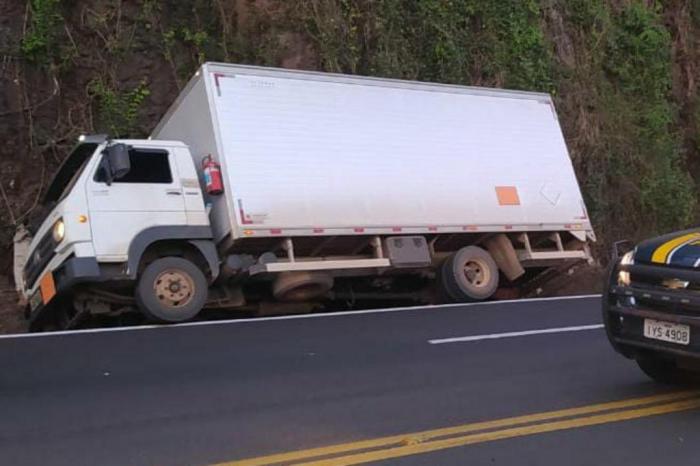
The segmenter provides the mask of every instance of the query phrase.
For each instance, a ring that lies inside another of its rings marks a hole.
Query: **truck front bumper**
[[[28,298],[27,316],[32,323],[38,320],[55,304],[55,297],[72,289],[75,285],[88,282],[97,282],[104,279],[97,261],[94,257],[70,257],[54,270],[47,270],[41,275],[44,277],[50,274],[53,285],[52,296],[46,296],[47,290],[40,286]]]
[[[680,270],[662,266],[638,265],[621,266],[617,265],[611,268],[607,290],[603,297],[603,320],[610,343],[620,353],[629,358],[634,358],[643,353],[660,353],[670,357],[700,359],[700,292],[685,288],[681,289],[665,286],[664,282],[671,280],[679,281],[700,285],[700,273],[692,270]],[[690,326],[690,340],[688,345],[684,345],[651,339],[644,336],[644,319],[650,319]],[[629,286],[616,283],[619,270],[628,271],[632,278]]]

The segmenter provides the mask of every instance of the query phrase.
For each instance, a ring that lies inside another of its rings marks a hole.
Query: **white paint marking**
[[[144,325],[128,327],[119,327],[73,330],[39,333],[32,333],[0,335],[0,339],[21,338],[35,338],[67,335],[135,331],[157,329],[169,329],[186,327],[236,324],[283,320],[289,320],[319,318],[363,315],[368,314],[423,310],[428,313],[436,310],[469,307],[504,305],[533,302],[562,301],[601,298],[600,294],[583,295],[556,297],[532,298],[482,302],[416,306],[350,311],[333,312],[313,314],[290,315],[205,321],[189,322],[177,324],[151,325]]]
[[[544,334],[572,332],[600,329],[605,326],[602,324],[593,324],[591,325],[575,326],[532,330],[494,334],[489,334],[439,339],[427,340],[431,344],[440,344],[464,342],[470,342],[484,340],[507,338]]]

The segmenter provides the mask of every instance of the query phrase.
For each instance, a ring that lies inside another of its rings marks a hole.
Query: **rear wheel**
[[[197,315],[205,304],[208,294],[208,288],[206,279],[202,271],[194,263],[179,257],[167,257],[158,259],[150,263],[143,271],[137,285],[136,292],[136,300],[142,312],[152,320],[171,323],[180,322],[191,319]]]
[[[459,250],[447,259],[443,264],[440,275],[440,282],[443,293],[449,300],[456,302],[464,302],[485,300],[492,296],[498,287],[499,273],[496,263],[487,251],[477,246],[469,246]]]
[[[278,301],[285,301],[300,302],[319,298],[326,294],[333,286],[333,277],[327,274],[316,272],[286,272],[278,275],[273,285],[273,294]]]
[[[692,372],[686,369],[679,367],[676,361],[671,359],[660,358],[656,356],[646,355],[637,358],[636,361],[641,370],[648,376],[655,381],[662,384],[671,385],[682,385],[691,383],[697,376]]]

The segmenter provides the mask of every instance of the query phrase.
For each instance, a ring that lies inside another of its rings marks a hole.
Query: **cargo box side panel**
[[[182,92],[180,98],[175,103],[152,134],[152,139],[175,140],[182,141],[188,145],[198,171],[200,188],[204,186],[201,169],[202,159],[209,154],[217,161],[219,151],[218,151],[212,114],[209,102],[204,74],[194,78]],[[226,236],[231,229],[227,199],[223,196],[216,196],[210,197],[205,195],[205,201],[212,204],[210,219],[215,237],[218,241]]]
[[[218,74],[215,104],[233,197],[237,221],[242,229],[289,234],[308,229],[368,229],[406,227],[422,228],[479,226],[496,231],[504,228],[561,229],[575,221],[589,229],[580,192],[551,100],[546,96],[517,97],[446,91],[442,88],[426,86],[410,89],[391,86],[339,83],[321,79],[246,75]]]

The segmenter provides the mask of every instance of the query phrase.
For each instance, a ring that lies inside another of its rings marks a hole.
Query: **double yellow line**
[[[488,421],[354,442],[222,463],[217,466],[308,465],[352,465],[384,460],[497,440],[616,422],[700,408],[700,391],[690,390],[631,399]]]

